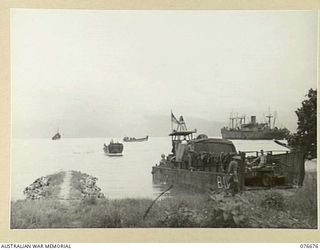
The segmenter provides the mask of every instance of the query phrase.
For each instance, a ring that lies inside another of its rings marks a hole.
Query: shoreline
[[[46,195],[31,199],[20,200],[11,202],[11,229],[50,228],[148,228],[152,227],[167,228],[183,228],[187,227],[202,228],[317,228],[317,193],[316,172],[307,172],[305,183],[301,188],[286,190],[272,190],[246,191],[234,196],[224,193],[187,194],[160,199],[152,206],[149,213],[145,216],[146,212],[153,200],[149,199],[135,199],[131,198],[121,199],[107,199],[96,184],[97,178],[85,173],[77,171],[70,171],[69,199],[61,199],[61,187],[66,174],[65,170],[42,178],[48,178],[48,186],[39,187],[47,190]]]

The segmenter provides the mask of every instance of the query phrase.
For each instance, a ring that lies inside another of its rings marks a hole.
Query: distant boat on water
[[[56,134],[52,137],[52,140],[57,140],[61,139],[61,134],[59,133],[59,129]]]
[[[289,130],[285,128],[278,128],[275,126],[276,114],[273,117],[270,113],[266,116],[269,122],[261,123],[256,122],[256,116],[251,116],[251,121],[247,124],[245,120],[245,116],[241,117],[230,117],[230,127],[225,127],[221,129],[222,139],[231,139],[254,140],[270,140],[274,139],[279,140],[284,139],[289,135]],[[271,118],[274,118],[272,125]]]
[[[137,142],[148,141],[149,136],[147,136],[142,138],[128,137],[124,137],[123,140],[125,142]]]
[[[113,142],[113,140],[112,139],[110,143],[109,144],[109,145],[104,144],[103,151],[104,149],[105,154],[107,154],[109,156],[122,156],[123,150],[124,148],[122,143],[118,142]]]

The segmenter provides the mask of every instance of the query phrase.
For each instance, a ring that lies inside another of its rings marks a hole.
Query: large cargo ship
[[[251,116],[251,119],[249,123],[245,123],[245,117],[230,117],[230,127],[225,127],[221,129],[222,139],[231,139],[254,140],[259,140],[286,139],[289,133],[289,130],[285,128],[279,128],[275,126],[275,116],[273,122],[273,127],[271,123],[273,116],[267,115],[268,121],[269,122],[261,123],[256,122],[256,116]]]

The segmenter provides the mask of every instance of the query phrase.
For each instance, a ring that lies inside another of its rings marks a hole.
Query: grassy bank
[[[305,185],[300,189],[280,190],[264,190],[244,192],[240,195],[233,196],[226,196],[222,193],[218,194],[187,195],[176,197],[169,197],[157,201],[143,220],[143,218],[152,201],[151,199],[113,199],[99,198],[95,195],[86,196],[80,199],[79,180],[85,176],[79,172],[73,172],[71,192],[76,199],[72,200],[68,203],[62,203],[55,199],[25,200],[17,201],[12,203],[11,220],[11,228],[70,228],[74,227],[93,228],[168,227],[207,227],[211,228],[230,227],[263,228],[316,228],[317,222],[317,211],[316,178],[315,174],[306,177]]]
[[[48,176],[47,176],[49,179],[48,193],[47,198],[57,197],[59,195],[60,191],[60,187],[62,183],[65,176],[65,172],[62,171]]]

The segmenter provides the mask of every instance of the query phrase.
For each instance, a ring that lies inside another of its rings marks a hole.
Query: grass
[[[51,197],[56,197],[59,195],[60,191],[60,187],[63,181],[65,176],[65,172],[62,171],[51,175],[46,176],[49,178],[48,195],[46,196]]]
[[[88,176],[87,174],[84,174],[79,171],[72,171],[71,181],[71,185],[70,196],[75,198],[79,198],[79,200],[82,196],[81,189],[81,185],[80,180]]]
[[[38,228],[58,228],[62,226],[67,219],[68,221],[67,214],[64,212],[68,209],[58,201],[54,199],[50,199],[46,200],[23,200],[12,202],[11,207],[11,229]]]
[[[164,198],[157,201],[151,209],[147,216],[143,219],[145,213],[152,201],[151,199],[112,199],[98,198],[94,196],[72,201],[68,204],[60,202],[54,199],[45,199],[32,201],[24,200],[12,202],[11,211],[11,228],[70,228],[74,227],[81,228],[137,228],[160,227],[194,227],[225,228],[234,227],[257,228],[317,228],[317,197],[316,174],[306,176],[305,185],[299,189],[281,190],[267,190],[247,191],[240,195],[223,197],[220,193],[210,197],[206,194],[193,194]],[[73,195],[79,197],[77,182],[83,175],[79,172],[73,172],[72,183]]]
[[[317,228],[317,207],[318,209],[317,200],[317,181],[316,172],[314,173],[307,173],[304,182],[304,186],[297,190],[293,196],[286,202],[287,210],[295,217],[300,219],[298,220],[303,220],[306,224],[306,228]]]
[[[304,185],[298,189],[278,190],[272,190],[245,192],[244,197],[250,205],[246,206],[249,212],[246,212],[245,215],[250,221],[249,225],[252,227],[267,228],[317,228],[317,182],[316,173],[308,173],[304,181]]]

